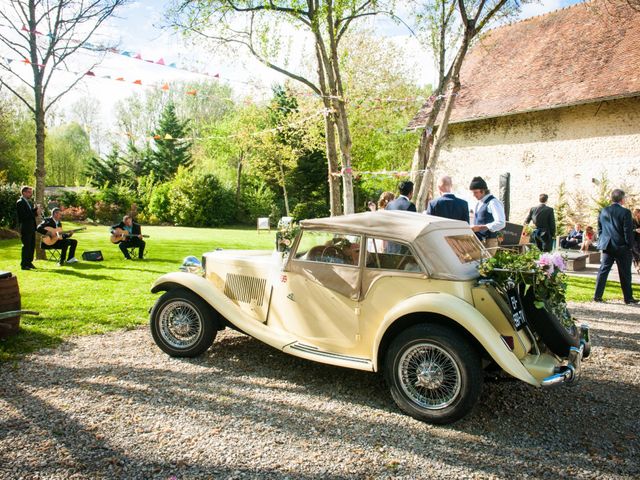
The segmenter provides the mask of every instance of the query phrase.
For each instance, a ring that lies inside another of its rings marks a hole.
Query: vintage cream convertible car
[[[218,331],[228,326],[292,355],[327,364],[383,373],[396,404],[410,416],[433,423],[451,423],[468,413],[479,398],[485,370],[502,371],[534,387],[573,382],[579,377],[581,360],[588,348],[588,328],[580,327],[580,340],[571,345],[549,348],[540,333],[533,330],[523,313],[517,288],[506,292],[490,281],[479,279],[477,264],[486,253],[466,223],[408,212],[384,211],[302,221],[288,256],[277,252],[218,250],[204,254],[201,265],[194,256],[183,271],[160,276],[152,288],[153,292],[165,291],[151,310],[151,332],[160,349],[175,357],[199,356],[210,347]]]

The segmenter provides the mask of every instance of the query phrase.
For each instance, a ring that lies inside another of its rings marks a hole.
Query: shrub
[[[203,174],[180,168],[174,179],[170,184],[169,196],[170,212],[173,222],[180,225],[202,227],[209,227],[225,225],[230,223],[234,220],[235,204],[234,197],[230,190],[222,185],[218,179],[213,174]]]
[[[256,186],[246,186],[242,192],[240,202],[240,210],[237,218],[241,223],[251,224],[255,223],[256,219],[260,217],[270,217],[274,218],[278,216],[278,212],[275,203],[275,194],[263,183]]]
[[[20,186],[13,184],[0,184],[0,226],[5,227],[12,228],[16,226],[17,219],[16,202],[20,196]]]
[[[149,200],[145,214],[145,219],[154,219],[155,223],[168,222],[174,223],[172,221],[170,209],[170,200],[169,195],[171,188],[171,183],[164,183],[155,186]]]
[[[79,196],[76,192],[72,191],[63,191],[58,197],[57,199],[60,204],[65,207],[76,207],[80,206],[80,201]]]
[[[62,219],[69,221],[81,221],[86,220],[87,216],[85,208],[79,207],[68,207],[66,208],[62,208],[61,213],[62,211]]]
[[[330,212],[327,201],[318,199],[305,202],[298,203],[293,210],[292,217],[297,221],[310,218],[319,218],[329,216]]]
[[[104,201],[100,200],[95,204],[95,220],[100,223],[109,224],[117,221],[121,213],[121,208],[119,205],[112,203],[108,203]]]
[[[86,213],[86,217],[93,219],[97,218],[96,217],[95,210],[95,205],[98,199],[96,194],[88,190],[83,190],[78,196],[78,203],[74,206],[82,207]]]

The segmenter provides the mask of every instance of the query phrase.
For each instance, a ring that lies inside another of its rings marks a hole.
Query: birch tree
[[[91,37],[98,28],[121,6],[128,0],[3,0],[0,16],[4,28],[0,32],[0,42],[13,58],[0,57],[0,83],[28,107],[35,122],[36,155],[35,168],[36,190],[36,203],[44,204],[44,190],[46,183],[45,156],[46,113],[83,78],[84,73],[75,76],[60,88],[52,92],[52,79],[63,70],[69,72],[69,61]],[[15,67],[22,62],[30,68],[30,75],[22,73],[22,69]]]
[[[218,45],[241,46],[266,66],[299,82],[321,98],[325,111],[325,134],[331,214],[336,215],[340,213],[340,189],[339,178],[342,178],[342,189],[343,213],[354,213],[352,162],[351,153],[352,141],[346,109],[345,94],[340,67],[339,54],[340,43],[354,20],[382,13],[384,8],[380,0],[187,0],[179,3],[169,14],[170,23],[184,33],[210,40]],[[283,47],[281,28],[305,33],[311,46],[305,49],[306,58],[313,58],[316,72],[316,79],[289,66],[287,58],[277,58]]]
[[[461,87],[459,75],[466,55],[473,42],[491,23],[516,14],[523,2],[516,0],[435,0],[423,4],[422,15],[418,15],[418,20],[424,22],[423,28],[431,32],[431,48],[438,64],[438,86],[428,103],[430,108],[420,140],[419,146],[412,167],[416,188],[415,202],[419,211],[425,209],[433,181],[433,175],[438,163],[439,154],[447,135],[449,119],[457,96]],[[435,125],[438,119],[437,130]]]

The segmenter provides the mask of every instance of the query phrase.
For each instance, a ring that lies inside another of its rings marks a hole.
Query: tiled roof
[[[488,31],[467,55],[461,71],[461,91],[455,102],[450,121],[453,123],[586,103],[602,100],[640,95],[640,12],[629,8],[624,1],[614,7],[612,0],[594,0]],[[410,129],[423,127],[429,110],[426,103],[409,124]]]

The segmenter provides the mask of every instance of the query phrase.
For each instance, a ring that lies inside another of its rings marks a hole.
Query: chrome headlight
[[[180,270],[185,272],[197,274],[202,274],[204,270],[202,264],[198,258],[194,256],[188,256],[184,258],[184,259]]]

